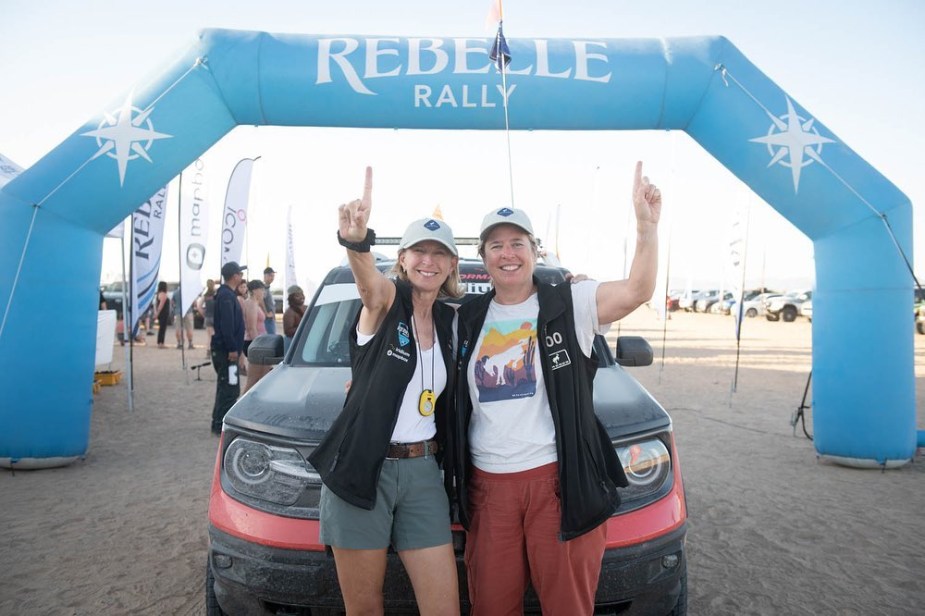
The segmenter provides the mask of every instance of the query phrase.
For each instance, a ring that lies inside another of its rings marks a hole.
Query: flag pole
[[[129,316],[123,327],[123,335],[128,337],[130,346],[129,351],[128,389],[129,407],[130,412],[134,410],[133,401],[134,384],[133,375],[134,364],[133,359],[135,335],[134,328],[135,316],[134,311],[136,291],[134,281],[135,266],[134,259],[134,211],[130,217],[130,231],[129,276],[128,284],[129,290],[129,301],[127,306],[123,305],[123,316]]]
[[[502,91],[506,138],[509,170],[509,181],[511,200],[511,207],[513,208],[515,203],[514,196],[512,153],[510,135],[508,101],[508,93],[506,85],[506,62],[502,57],[500,67],[502,82]],[[499,22],[498,38],[499,52],[500,50],[500,44],[503,39],[502,27],[503,25],[503,12],[502,18]]]
[[[748,241],[750,221],[750,211],[749,202],[747,199],[746,204],[746,218],[745,239],[743,243],[742,272],[737,305],[736,324],[736,357],[733,383],[732,388],[733,393],[737,393],[737,381],[740,361],[741,331],[744,309],[744,294],[746,274],[746,268]]]
[[[673,216],[669,216],[668,237],[666,261],[665,296],[662,300],[665,302],[663,324],[661,351],[661,358],[658,381],[660,385],[661,378],[665,365],[665,360],[667,336],[667,323],[670,313],[668,303],[668,294],[670,286],[670,277],[671,249],[673,229]],[[673,190],[676,185],[677,136],[669,130],[670,148],[670,157],[669,194],[673,194]],[[624,260],[624,268],[626,265],[626,257]]]
[[[132,326],[129,322],[128,328],[126,328],[127,321],[130,321],[129,317],[131,304],[128,300],[130,295],[128,292],[128,282],[126,278],[125,257],[125,238],[124,227],[125,221],[123,221],[123,232],[120,239],[121,245],[121,251],[120,256],[122,275],[122,288],[121,286],[122,298],[123,345],[127,337],[129,340],[129,346],[125,351],[125,358],[128,369],[126,382],[128,397],[128,408],[129,412],[133,411],[132,349],[132,345],[134,337],[132,334]],[[133,224],[129,227],[133,230]]]
[[[189,385],[189,371],[187,371],[187,363],[185,355],[185,314],[183,311],[183,275],[182,262],[185,257],[183,253],[183,245],[182,228],[183,222],[182,213],[182,199],[183,189],[182,180],[183,178],[181,170],[178,177],[178,187],[177,191],[178,195],[178,213],[177,217],[178,225],[178,270],[179,284],[177,292],[177,296],[180,313],[178,318],[176,312],[178,306],[174,306],[176,334],[179,336],[179,341],[181,353],[181,368],[184,372],[186,385]]]

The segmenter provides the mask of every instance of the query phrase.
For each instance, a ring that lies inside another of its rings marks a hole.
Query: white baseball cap
[[[423,241],[434,241],[446,246],[454,256],[458,256],[458,251],[455,242],[453,232],[449,225],[443,221],[439,221],[432,218],[424,218],[412,222],[407,228],[401,238],[399,245],[399,249],[406,249],[414,245]]]
[[[523,210],[504,207],[492,211],[483,218],[480,234],[480,240],[484,242],[491,229],[500,224],[510,224],[520,228],[530,235],[534,235],[532,225],[528,216]]]

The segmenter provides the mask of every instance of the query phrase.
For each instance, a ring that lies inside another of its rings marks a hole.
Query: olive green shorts
[[[348,503],[323,486],[320,499],[320,540],[323,544],[346,549],[385,549],[391,544],[397,552],[445,545],[451,542],[449,508],[441,471],[433,455],[405,459],[385,459],[379,479],[375,509],[367,510]]]

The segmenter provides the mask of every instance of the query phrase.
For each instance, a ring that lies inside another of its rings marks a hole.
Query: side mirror
[[[263,334],[254,339],[248,348],[247,357],[249,362],[256,365],[271,366],[280,363],[284,356],[283,345],[283,336],[276,334]]]
[[[648,366],[652,364],[653,360],[653,349],[645,338],[638,336],[621,336],[617,339],[616,350],[616,360],[618,364],[622,366],[635,367]]]

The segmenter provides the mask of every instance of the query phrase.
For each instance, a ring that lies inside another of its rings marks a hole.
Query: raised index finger
[[[637,161],[635,169],[634,186],[635,189],[638,189],[641,183],[642,179],[642,168],[643,164],[642,161]]]
[[[367,166],[366,168],[364,190],[363,197],[363,201],[368,201],[371,199],[372,183],[372,170],[371,166]]]

